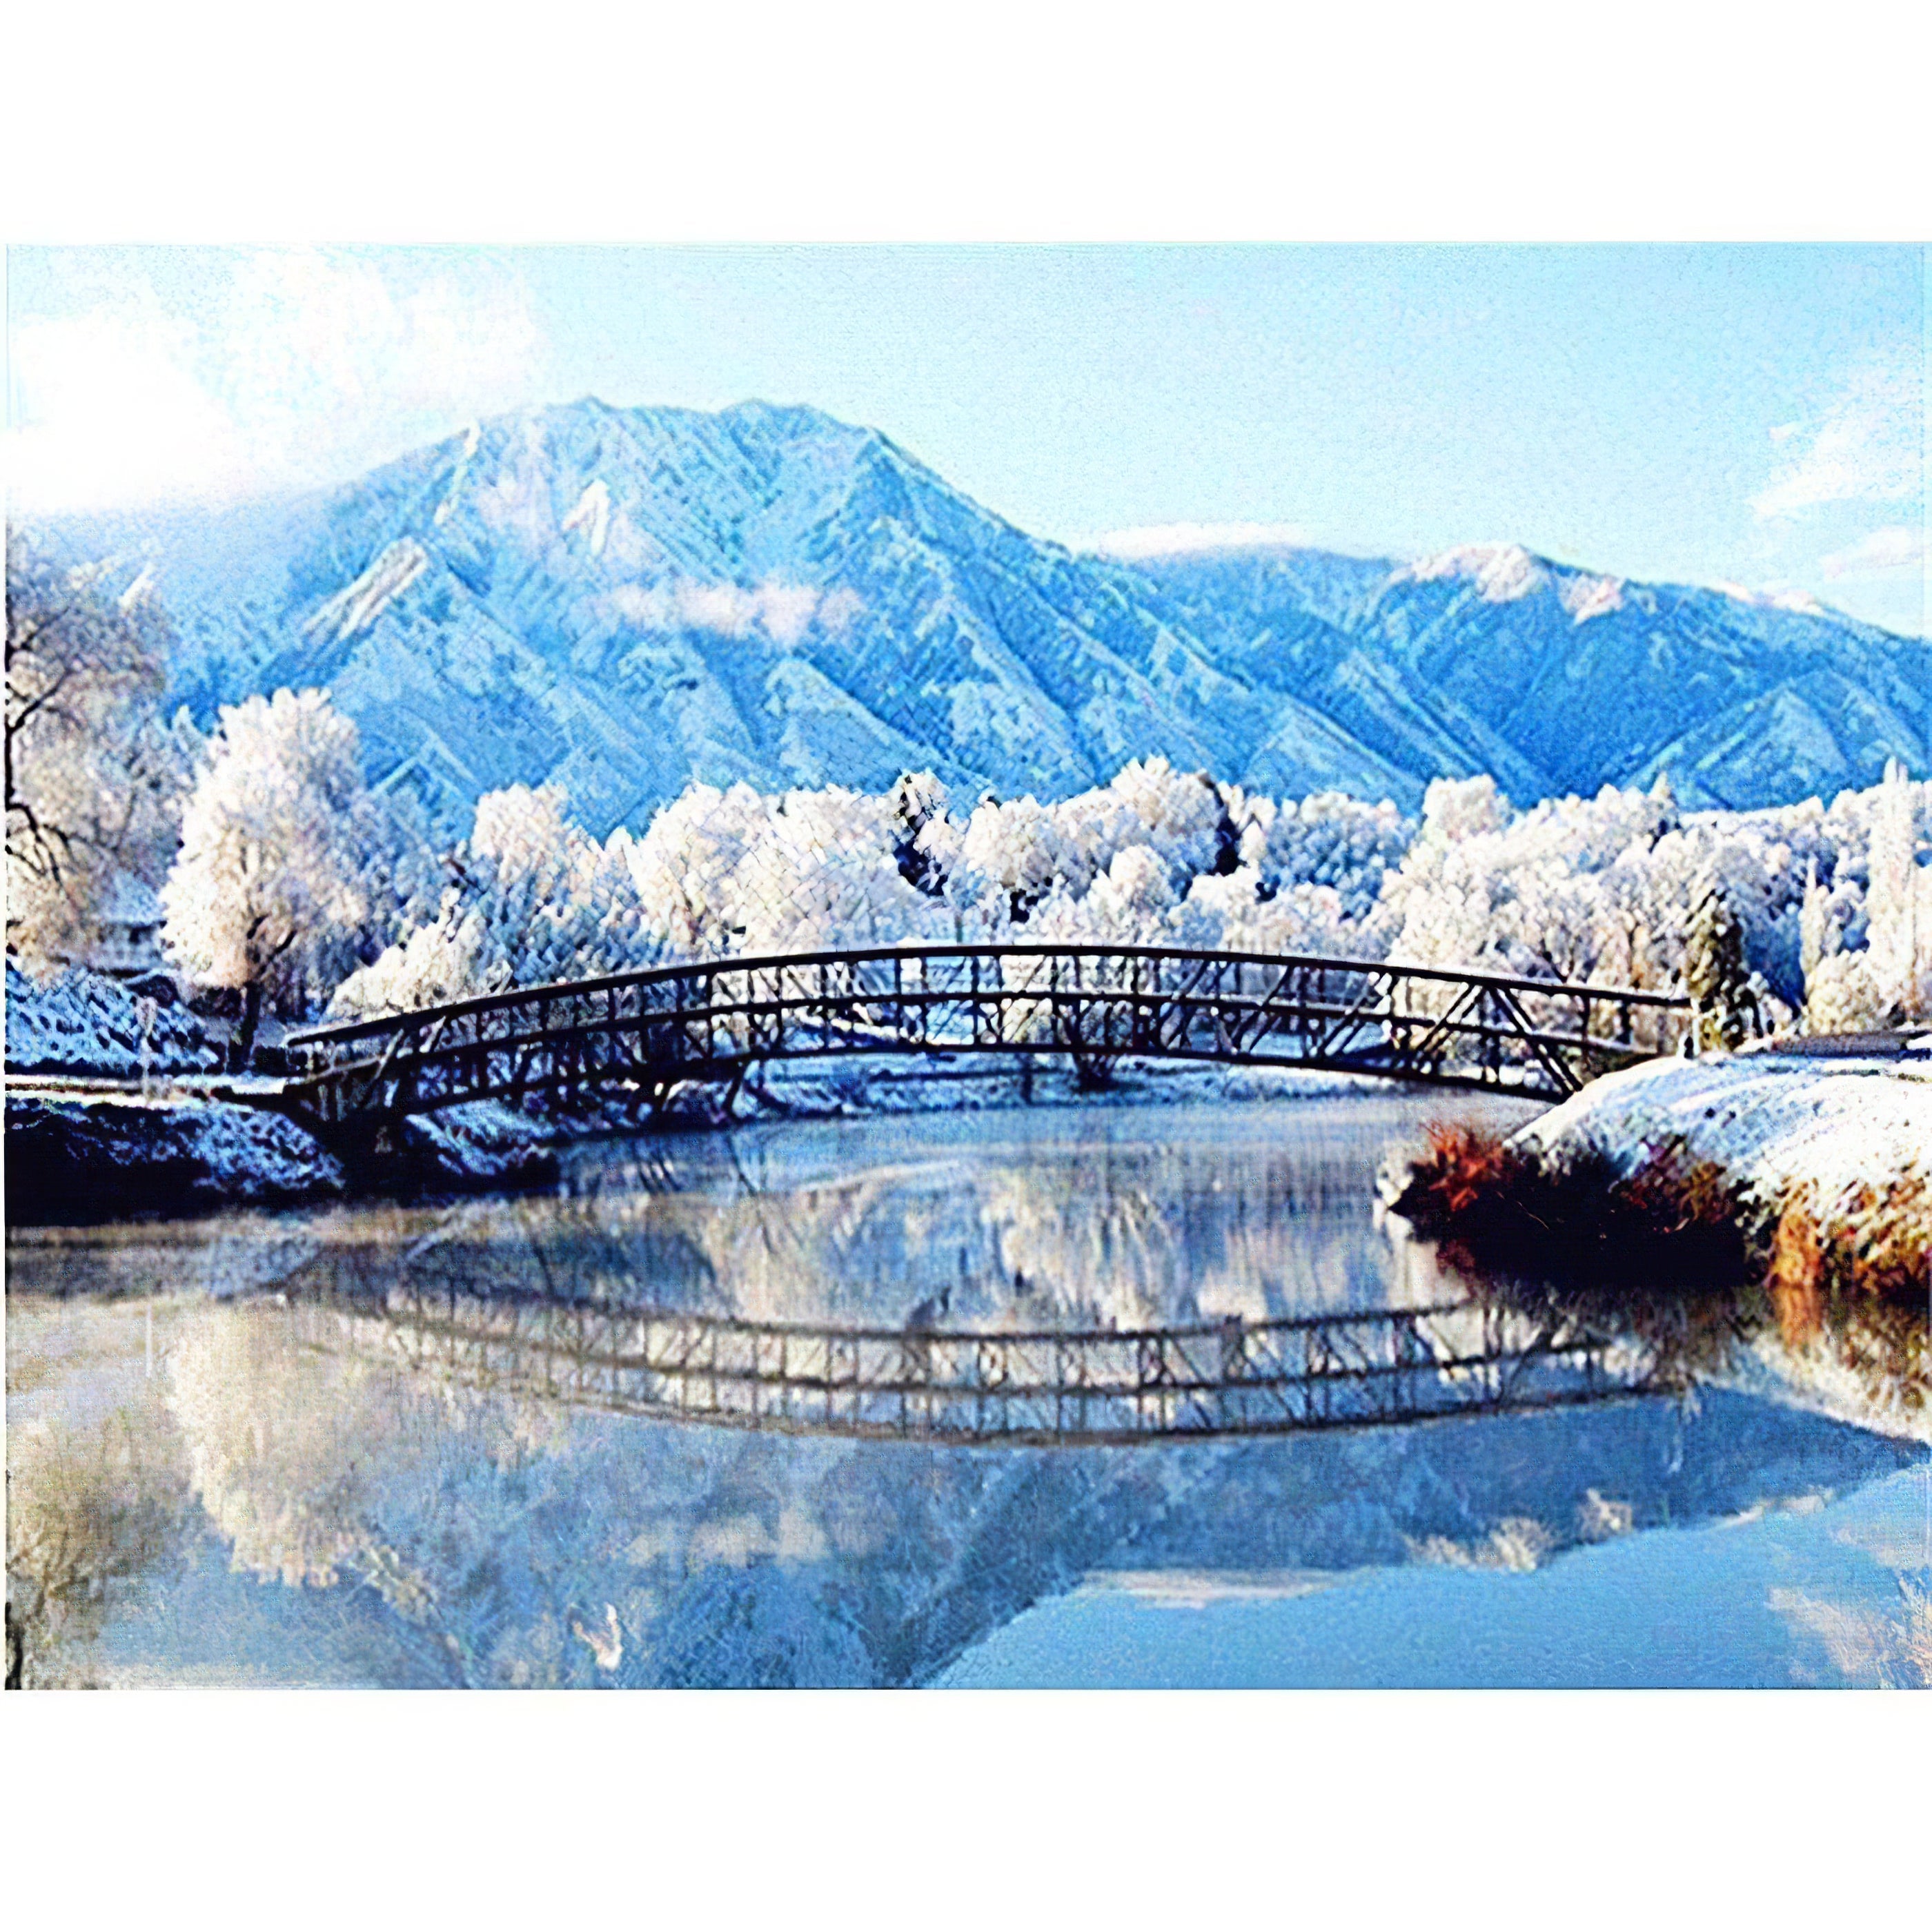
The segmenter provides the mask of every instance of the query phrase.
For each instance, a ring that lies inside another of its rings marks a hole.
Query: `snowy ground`
[[[1070,1068],[1056,1060],[1042,1060],[1028,1066],[964,1060],[939,1066],[899,1055],[841,1062],[774,1063],[754,1087],[748,1082],[737,1106],[747,1115],[760,1109],[814,1118],[957,1109],[1004,1109],[1034,1105],[1131,1106],[1154,1102],[1233,1102],[1305,1099],[1340,1093],[1388,1090],[1389,1082],[1370,1078],[1288,1069],[1180,1065],[1160,1060],[1123,1060],[1106,1088],[1082,1090]]]
[[[1780,1198],[1794,1182],[1810,1180],[1829,1196],[1861,1180],[1876,1182],[1932,1162],[1932,1052],[1915,1050],[1897,1058],[1822,1059],[1771,1051],[1652,1061],[1599,1080],[1520,1131],[1519,1144],[1547,1152],[1594,1140],[1633,1169],[1650,1154],[1674,1144],[1696,1160],[1712,1160],[1768,1201]]]
[[[96,1222],[133,1215],[186,1216],[221,1208],[288,1204],[331,1198],[349,1192],[351,1179],[340,1160],[286,1114],[215,1094],[172,1090],[148,1094],[79,1090],[32,1080],[10,1080],[5,1105],[10,1220],[25,1224]],[[435,1193],[524,1187],[554,1178],[554,1130],[496,1104],[484,1102],[404,1122],[399,1151],[380,1172],[382,1185]]]
[[[224,1058],[194,1016],[182,1009],[142,1001],[113,979],[76,969],[46,986],[38,984],[9,961],[6,969],[5,1062],[8,1072],[94,1073],[116,1077],[139,1076],[146,1072],[212,1072],[220,1068]]]

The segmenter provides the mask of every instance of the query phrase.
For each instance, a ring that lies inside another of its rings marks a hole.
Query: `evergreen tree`
[[[1684,987],[1698,1007],[1699,1045],[1735,1050],[1752,1030],[1757,1016],[1757,1000],[1745,959],[1743,927],[1721,883],[1707,879],[1693,909],[1685,941]]]

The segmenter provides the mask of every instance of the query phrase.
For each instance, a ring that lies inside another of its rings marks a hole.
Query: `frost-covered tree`
[[[946,787],[930,772],[901,775],[886,796],[893,833],[893,854],[902,877],[916,890],[935,898],[943,894],[951,867],[947,861],[958,854],[958,838],[946,838],[942,830],[952,830],[948,811],[950,795]]]
[[[118,880],[124,875],[152,886],[166,869],[179,795],[184,788],[183,739],[162,724],[158,706],[172,632],[144,578],[118,596],[110,590],[106,566],[62,567],[14,532],[8,538],[5,730],[8,949],[42,976],[91,951]]]
[[[562,788],[514,786],[479,800],[471,837],[443,861],[447,883],[436,914],[346,980],[336,990],[331,1010],[340,1016],[363,1016],[416,1009],[508,987],[595,977],[655,964],[667,954],[666,934],[645,907],[632,874],[634,843],[621,828],[602,844],[570,818]]]
[[[1932,902],[1916,850],[1932,815],[1932,785],[1912,781],[1894,763],[1880,785],[1860,794],[1844,793],[1826,809],[1816,803],[1791,808],[1811,848],[1802,916],[1805,1027],[1816,1034],[1862,1031],[1908,1022],[1923,1015],[1932,992]]]
[[[409,874],[410,855],[400,848],[395,819],[364,783],[356,728],[319,691],[282,692],[224,708],[182,814],[181,848],[163,890],[165,946],[190,980],[203,987],[238,989],[243,1000],[236,1048],[244,1062],[250,1053],[265,1003],[296,1008],[339,980],[372,939],[384,936],[398,914],[398,874]]]
[[[686,957],[716,957],[736,950],[742,932],[733,883],[740,863],[769,826],[770,806],[752,788],[741,783],[724,790],[696,783],[654,816],[643,838],[629,848],[629,862],[637,891],[647,913],[674,950]]]
[[[734,873],[730,890],[731,916],[744,952],[752,956],[890,945],[908,938],[947,937],[932,898],[907,881],[896,855],[896,828],[889,800],[855,794],[834,786],[818,791],[792,791],[778,801]]]
[[[1920,1016],[1924,1009],[1923,987],[1932,936],[1921,928],[1932,925],[1932,895],[1925,890],[1925,872],[1917,865],[1918,821],[1915,790],[1902,764],[1892,760],[1888,763],[1871,814],[1867,900],[1870,968],[1882,1008],[1902,1019]]]
[[[944,814],[943,791],[929,780],[906,781],[886,796],[866,796],[836,786],[764,798],[742,784],[725,792],[697,784],[657,814],[629,854],[640,900],[673,951],[688,957],[892,944],[905,938],[956,937],[955,894],[970,871],[960,864],[957,830]]]
[[[1691,915],[1711,878],[1721,880],[1748,987],[1766,1023],[1782,1024],[1806,1000],[1809,979],[1837,1018],[1870,1010],[1896,903],[1880,789],[1766,811],[1682,812],[1665,784],[1544,801],[1519,813],[1486,776],[1432,784],[1418,826],[1395,808],[1328,793],[1278,802],[1150,760],[1128,765],[1112,782],[1058,802],[987,800],[962,817],[932,773],[906,774],[881,796],[832,787],[774,796],[696,784],[656,814],[640,838],[615,834],[604,848],[570,824],[561,799],[500,794],[456,860],[470,884],[356,987],[354,998],[405,1005],[487,984],[604,969],[648,956],[716,956],[1001,936],[1184,945],[1486,968],[1522,977],[1671,990],[1683,985]],[[1932,820],[1932,786],[1908,785],[1914,829]],[[621,861],[633,890],[583,883]],[[518,955],[512,935],[529,930],[543,943]],[[561,920],[536,910],[551,903],[575,908]],[[1867,892],[1874,851],[1880,887]]]
[[[1206,772],[1178,772],[1163,758],[1130,762],[1105,787],[1072,797],[1052,808],[1066,884],[1082,892],[1090,880],[1108,871],[1119,854],[1138,846],[1156,854],[1178,889],[1197,874],[1231,869],[1238,860],[1238,829],[1233,825],[1220,790]]]
[[[1669,988],[1681,982],[1688,919],[1707,875],[1721,877],[1742,933],[1747,962],[1788,1008],[1800,998],[1798,928],[1808,855],[1831,848],[1811,821],[1786,822],[1774,814],[1680,814],[1666,790],[1604,789],[1594,798],[1546,800],[1525,813],[1511,813],[1487,779],[1438,782],[1426,800],[1423,830],[1389,881],[1376,916],[1393,925],[1390,957],[1418,964],[1480,966],[1520,976]]]
[[[1825,958],[1837,949],[1838,931],[1830,916],[1828,895],[1819,881],[1815,856],[1808,864],[1805,891],[1801,908],[1800,930],[1800,968],[1808,986]]]
[[[1417,827],[1388,802],[1371,805],[1338,793],[1313,794],[1298,801],[1247,797],[1229,787],[1230,816],[1239,827],[1238,857],[1257,868],[1263,896],[1303,884],[1333,889],[1349,920],[1360,923],[1375,916],[1389,872],[1400,866],[1416,836]]]
[[[1883,1024],[1889,1015],[1886,990],[1874,968],[1870,951],[1862,949],[1826,954],[1808,976],[1804,1018],[1805,1031],[1820,1036],[1869,1031]]]
[[[1012,802],[983,801],[971,814],[962,844],[961,856],[988,888],[988,915],[1022,925],[1054,884],[1084,869],[1063,841],[1058,814],[1029,796]]]
[[[1172,944],[1178,941],[1172,919],[1178,903],[1168,865],[1150,844],[1127,846],[1114,855],[1107,869],[1077,899],[1064,884],[1058,885],[1040,905],[1028,928],[1029,936],[1091,944],[1124,945]]]
[[[1176,938],[1183,944],[1270,955],[1374,957],[1378,952],[1368,928],[1350,919],[1341,895],[1330,885],[1300,880],[1270,892],[1257,868],[1244,865],[1231,874],[1197,876],[1175,918]]]

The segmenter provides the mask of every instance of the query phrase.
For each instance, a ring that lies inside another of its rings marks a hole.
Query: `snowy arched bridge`
[[[1328,1070],[1561,1100],[1598,1074],[1675,1048],[1689,1020],[1690,1002],[1675,994],[1387,963],[1131,946],[1036,943],[918,946],[696,962],[499,993],[308,1032],[290,1040],[297,1064],[284,1089],[285,1102],[317,1126],[350,1130],[470,1101],[593,1089],[630,1095],[658,1112],[688,1083],[740,1084],[752,1069],[770,1060],[871,1054],[1070,1056],[1085,1084],[1098,1084],[1121,1057]]]

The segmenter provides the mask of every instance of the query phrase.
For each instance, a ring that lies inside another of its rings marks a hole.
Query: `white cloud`
[[[842,638],[864,605],[857,593],[847,588],[822,593],[813,587],[771,580],[752,590],[732,584],[707,584],[686,580],[651,586],[622,585],[610,592],[610,603],[617,614],[637,628],[647,632],[692,628],[740,640],[759,635],[784,648],[795,646],[816,621],[824,634]]]
[[[1770,432],[1773,444],[1787,452],[1767,488],[1752,500],[1750,506],[1761,520],[1791,516],[1804,509],[1837,502],[1903,502],[1923,494],[1924,483],[1924,394],[1922,374],[1915,359],[1890,364],[1874,362],[1856,371],[1832,405],[1814,422],[1780,425]]]
[[[59,509],[105,502],[146,502],[172,494],[221,495],[239,488],[251,472],[250,452],[228,410],[200,383],[191,369],[191,334],[145,304],[122,313],[100,310],[68,321],[25,323],[14,334],[10,356],[22,425],[8,435],[8,480],[16,499],[33,507]]]
[[[43,512],[136,505],[172,499],[226,499],[334,482],[478,415],[529,400],[543,344],[520,286],[491,268],[420,268],[404,256],[389,260],[305,248],[244,254],[188,297],[165,303],[143,270],[131,266],[112,293],[81,311],[19,322],[11,343],[16,426],[6,439],[8,476],[20,502]]]
[[[1072,547],[1126,560],[1144,558],[1254,549],[1297,549],[1312,547],[1312,538],[1303,527],[1292,524],[1252,522],[1219,524],[1181,523],[1126,529],[1108,532],[1079,542]]]
[[[1900,524],[1876,530],[1846,548],[1824,557],[1820,566],[1826,577],[1835,579],[1847,576],[1865,576],[1920,566],[1928,560],[1928,546],[1924,528]]]
[[[677,615],[686,626],[733,638],[749,636],[758,622],[761,607],[758,594],[735,586],[686,584],[679,586],[675,593]]]

